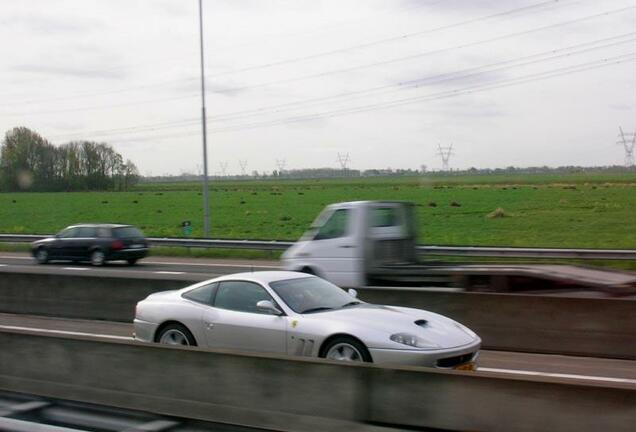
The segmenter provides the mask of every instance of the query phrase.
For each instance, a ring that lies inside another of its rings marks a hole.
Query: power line
[[[512,9],[494,14],[488,15],[430,29],[377,40],[351,46],[298,57],[294,58],[236,69],[211,76],[216,77],[230,75],[255,70],[269,68],[291,63],[295,63],[348,52],[381,44],[398,41],[402,41],[406,39],[432,33],[482,21],[513,14],[558,3],[560,0],[549,0],[522,7]],[[633,6],[625,9],[636,7]]]
[[[475,18],[426,30],[410,33],[347,47],[280,61],[246,67],[212,75],[206,75],[206,78],[215,78],[253,70],[268,68],[275,66],[303,61],[372,46],[393,41],[399,41],[413,37],[470,24],[477,22],[514,14],[559,3],[568,0],[550,0],[527,6],[512,9],[502,12]],[[101,92],[95,92],[72,96],[67,96],[51,99],[16,102],[10,105],[40,103],[50,101],[57,101],[88,97],[103,94],[115,94],[135,90],[152,88],[185,81],[194,81],[199,78],[189,78],[166,81],[158,83]],[[410,60],[421,56],[415,55],[355,67],[325,73],[327,74],[338,73],[402,61]],[[605,15],[617,13],[636,7],[632,6],[616,10],[581,18],[581,20],[590,19]],[[149,103],[174,99],[161,99],[143,102]],[[475,45],[471,43],[460,47],[465,47]],[[323,76],[321,73],[311,77]],[[567,24],[579,21],[568,21]],[[266,84],[261,84],[254,87],[260,87]],[[421,55],[429,55],[430,51]],[[237,88],[251,88],[247,86]],[[89,107],[80,109],[94,109]],[[436,50],[432,53],[441,52]]]
[[[461,49],[488,43],[512,37],[515,37],[566,25],[577,23],[600,17],[619,13],[636,8],[636,6],[629,6],[622,8],[591,15],[527,30],[511,33],[477,41],[456,45],[452,47],[431,50],[423,53],[366,64],[312,75],[312,77],[324,76],[328,74],[348,72],[361,69],[405,61],[423,57],[455,49]],[[64,112],[74,112],[90,110],[98,110],[131,106],[193,98],[197,95],[191,96],[183,96],[137,101],[107,106],[93,106],[60,110],[60,109],[36,112],[22,113],[1,113],[5,116],[22,116],[63,113]]]
[[[343,68],[336,69],[329,71],[320,72],[293,78],[271,81],[258,84],[233,87],[219,93],[232,92],[274,85],[300,81],[360,70],[380,66],[414,60],[436,54],[444,53],[448,51],[486,44],[513,37],[521,36],[540,31],[573,24],[611,14],[623,12],[636,6],[616,10],[593,15],[527,30],[508,34],[469,43],[460,44],[449,47],[441,48],[411,55],[384,60]]]
[[[294,123],[324,119],[344,115],[390,108],[421,102],[442,99],[463,94],[473,93],[516,85],[589,70],[636,60],[636,51],[628,54],[610,58],[606,58],[582,64],[570,66],[532,74],[520,77],[502,80],[491,84],[484,84],[426,95],[393,100],[374,104],[370,104],[336,110],[320,112],[258,123],[239,125],[213,129],[211,133],[217,133],[249,129],[256,127],[271,126],[279,124]]]
[[[390,108],[415,103],[438,100],[461,95],[508,87],[553,78],[615,65],[636,60],[636,51],[626,54],[579,64],[497,81],[493,83],[484,84],[425,95],[387,101],[379,103],[302,115],[297,116],[218,128],[210,130],[210,133],[220,133],[245,130],[262,127],[328,118],[344,115]],[[190,133],[183,133],[161,136],[153,136],[129,139],[129,141],[142,141],[158,139],[175,138],[191,136],[194,132]]]
[[[53,101],[59,101],[90,97],[108,94],[113,94],[156,87],[183,81],[194,81],[198,79],[197,77],[191,77],[150,84],[96,92],[82,93],[74,95],[54,98],[30,100],[12,103],[11,105],[38,103]],[[233,49],[243,46],[263,43],[263,39],[301,36],[305,34],[311,34],[329,30],[338,27],[347,26],[361,22],[368,21],[368,19],[363,19],[337,23],[307,31],[281,34],[268,34],[256,36],[257,41],[239,44],[221,45],[213,46],[214,51]],[[179,57],[177,58],[165,58],[117,66],[101,67],[98,69],[82,69],[82,72],[88,73],[109,71],[125,69],[137,66],[143,66],[169,62],[181,61],[189,57]],[[400,8],[399,11],[407,11],[415,9],[419,9],[425,6],[432,6],[441,3],[447,0],[439,0],[426,4],[422,3]],[[13,94],[1,94],[1,98],[16,96]]]
[[[401,91],[405,89],[419,88],[423,84],[436,83],[469,78],[481,74],[521,67],[594,51],[633,42],[636,38],[620,40],[636,35],[636,31],[624,34],[610,37],[534,54],[505,60],[451,72],[424,77],[391,85],[387,85],[298,101],[217,115],[209,116],[208,119],[216,121],[233,120],[264,114],[272,110],[277,113],[294,109],[299,106],[313,105],[336,99],[342,99],[351,96],[358,98],[374,94]],[[90,135],[109,135],[130,132],[159,130],[168,128],[189,126],[197,122],[195,118],[139,126],[91,131]],[[88,134],[85,132],[60,135],[64,137],[80,136]],[[614,42],[602,45],[597,44],[610,41]],[[585,48],[577,51],[572,51],[577,48]]]
[[[275,109],[278,113],[287,109],[278,109],[303,105],[319,103],[331,100],[346,98],[353,96],[358,98],[368,96],[372,94],[401,91],[407,89],[419,88],[423,83],[436,83],[456,79],[463,79],[480,74],[520,67],[563,58],[624,44],[636,41],[636,38],[625,40],[572,52],[567,52],[575,48],[592,45],[607,41],[636,35],[636,31],[621,35],[559,49],[554,49],[539,53],[515,58],[452,72],[427,76],[412,80],[370,88],[346,92],[334,95],[325,96],[247,110],[215,115],[211,118],[217,121],[255,115]],[[516,64],[509,64],[538,57],[544,57],[549,54],[551,56]],[[493,68],[494,66],[510,65],[505,67]],[[565,52],[564,54],[556,54],[560,52]],[[481,69],[489,69],[484,71]]]

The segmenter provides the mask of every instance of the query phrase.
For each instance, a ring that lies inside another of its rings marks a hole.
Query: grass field
[[[213,238],[283,239],[296,240],[326,204],[341,201],[376,199],[408,200],[417,203],[421,243],[451,245],[491,245],[565,247],[636,248],[636,174],[576,174],[567,175],[434,176],[415,178],[374,178],[352,179],[213,182],[211,189]],[[194,183],[140,184],[134,192],[118,193],[20,193],[0,194],[0,233],[52,233],[72,223],[97,221],[131,223],[139,226],[150,236],[182,236],[180,224],[185,220],[193,221],[193,237],[202,236],[202,211],[200,186]],[[499,207],[503,209],[504,217],[490,219],[489,214]]]

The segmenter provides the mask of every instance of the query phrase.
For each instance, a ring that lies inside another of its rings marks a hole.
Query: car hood
[[[40,239],[32,242],[32,245],[39,245],[53,242],[53,241],[57,239],[54,237],[45,237],[47,238]]]
[[[374,332],[382,334],[383,338],[387,339],[392,335],[398,333],[406,333],[417,336],[432,348],[448,348],[461,346],[473,343],[480,338],[471,334],[462,326],[453,320],[438,314],[422,310],[409,308],[368,304],[363,304],[346,308],[305,315],[304,318],[311,319],[324,320],[332,324],[336,323],[346,327],[355,329],[357,334],[364,334],[364,332]],[[395,343],[396,347],[406,348],[407,346]]]

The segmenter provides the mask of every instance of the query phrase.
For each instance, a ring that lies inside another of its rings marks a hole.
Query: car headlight
[[[456,327],[457,327],[464,332],[473,338],[477,338],[478,337],[476,333],[467,327],[457,322],[455,322]]]
[[[390,336],[390,339],[394,342],[418,348],[425,348],[430,349],[441,348],[437,344],[430,342],[411,334],[407,333],[398,333]]]

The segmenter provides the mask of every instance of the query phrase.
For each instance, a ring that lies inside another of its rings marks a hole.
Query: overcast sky
[[[290,168],[338,166],[338,153],[350,155],[352,168],[441,168],[436,146],[454,145],[453,168],[558,165],[622,165],[625,154],[616,141],[619,126],[632,133],[636,128],[636,1],[446,0],[204,0],[205,49],[210,174],[219,173],[224,163],[228,174],[240,173],[239,160],[247,161],[247,171],[273,171],[279,158]],[[0,131],[17,126],[31,127],[55,144],[82,139],[107,142],[136,163],[143,175],[199,171],[202,163],[197,0],[22,0],[0,4]]]

